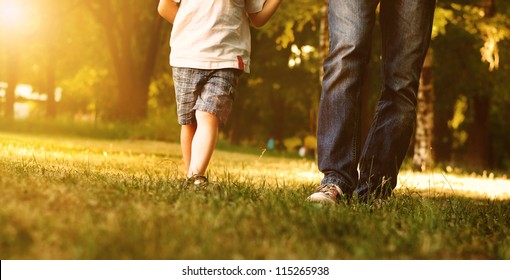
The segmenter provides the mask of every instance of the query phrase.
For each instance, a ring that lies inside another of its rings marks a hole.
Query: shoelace
[[[338,186],[334,185],[326,185],[321,187],[319,187],[321,188],[317,191],[325,193],[327,195],[332,198],[336,198],[339,195],[343,193],[341,189]]]

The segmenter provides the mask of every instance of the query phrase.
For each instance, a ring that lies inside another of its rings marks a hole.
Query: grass
[[[78,137],[85,137],[99,139],[146,139],[174,142],[179,141],[179,135],[180,127],[176,121],[175,112],[163,112],[150,116],[142,122],[135,123],[102,121],[92,122],[81,122],[68,117],[60,117],[49,121],[41,116],[20,120],[14,120],[0,119],[0,131],[15,133],[35,134],[44,135],[64,135]]]
[[[314,161],[220,151],[215,152],[209,176],[217,185],[208,192],[185,191],[181,187],[179,145],[152,141],[95,140],[73,137],[41,136],[0,133],[0,259],[510,259],[510,201],[466,197],[431,191],[401,190],[381,208],[347,202],[333,207],[323,207],[303,202],[320,180]]]

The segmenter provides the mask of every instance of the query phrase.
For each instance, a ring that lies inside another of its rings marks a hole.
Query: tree
[[[466,166],[473,168],[488,168],[493,167],[491,163],[491,150],[490,129],[489,131],[491,104],[493,99],[497,98],[495,94],[496,84],[494,79],[497,75],[493,72],[499,68],[500,61],[499,52],[499,46],[502,41],[510,38],[510,21],[507,16],[496,12],[495,4],[495,0],[484,0],[477,3],[479,6],[464,6],[462,10],[466,13],[471,13],[471,15],[463,15],[464,20],[463,24],[467,32],[482,39],[483,45],[479,50],[481,55],[481,60],[489,64],[488,70],[485,71],[477,78],[478,82],[467,92],[470,99],[468,103],[468,112],[470,116],[467,119],[467,132],[466,151],[463,161]]]
[[[413,170],[423,172],[431,168],[431,164],[433,160],[431,149],[433,140],[434,118],[434,108],[433,106],[435,97],[434,94],[432,74],[432,51],[430,48],[426,55],[420,78],[419,90],[417,96],[417,120],[414,145],[413,166]]]
[[[253,66],[251,75],[244,75],[241,81],[233,110],[228,125],[225,130],[232,142],[239,143],[244,140],[251,139],[256,135],[260,143],[270,137],[281,141],[285,138],[295,136],[299,134],[315,134],[316,120],[320,90],[319,72],[322,64],[318,60],[319,45],[317,33],[325,10],[326,0],[295,0],[281,6],[268,25],[258,30],[252,29],[252,56]],[[294,58],[302,62],[290,67],[289,61],[295,62]],[[305,7],[307,12],[299,12]],[[307,51],[302,51],[303,46]]]
[[[471,105],[474,114],[471,122],[468,128],[467,151],[465,159],[468,166],[478,168],[486,169],[490,167],[490,151],[489,128],[489,122],[491,95],[492,90],[490,83],[486,88],[484,92],[478,92],[474,93]],[[483,47],[481,48],[482,60],[489,62],[489,70],[492,71],[499,66],[499,56],[497,46],[498,39],[494,38],[489,30],[486,34],[482,35],[485,42]],[[496,12],[494,2],[494,0],[483,0],[482,5],[482,9],[484,13],[483,19],[489,20],[494,17]]]
[[[21,57],[21,53],[20,49],[27,36],[31,32],[32,26],[26,22],[28,22],[29,14],[29,7],[24,3],[5,1],[0,1],[0,16],[0,45],[6,49],[8,70],[7,68],[7,85],[5,106],[5,110],[4,114],[7,119],[13,119],[14,117],[15,91],[19,81],[19,66]]]
[[[478,168],[496,167],[493,159],[494,155],[504,155],[501,150],[494,152],[493,144],[502,148],[500,137],[491,140],[492,135],[497,134],[496,127],[500,127],[499,123],[495,123],[494,117],[500,118],[496,115],[493,102],[497,99],[497,105],[505,106],[510,92],[502,90],[508,83],[508,75],[505,70],[498,70],[499,66],[507,67],[508,61],[500,61],[499,50],[510,37],[509,5],[499,1],[502,10],[507,13],[495,13],[493,1],[459,1],[441,5],[443,11],[449,11],[444,19],[447,23],[445,29],[434,43],[438,57],[435,61],[434,73],[438,100],[435,104],[436,124],[436,132],[435,150],[442,160],[449,160],[456,161],[465,167]],[[480,58],[485,64],[480,63]]]
[[[8,120],[12,120],[14,117],[15,92],[16,87],[18,83],[18,73],[20,56],[18,51],[16,42],[10,41],[7,46],[8,52],[7,51],[8,57],[8,65],[9,65],[7,77],[7,83],[8,85],[5,96],[5,110],[4,115]]]
[[[112,117],[125,120],[136,121],[145,118],[147,114],[148,89],[153,73],[158,52],[161,42],[163,19],[158,15],[157,10],[158,0],[152,0],[149,5],[144,1],[128,0],[97,0],[86,2],[92,14],[103,28],[107,45],[112,61],[117,86],[116,107]]]
[[[86,2],[83,0],[76,0],[71,2],[66,0],[39,0],[36,5],[39,11],[47,11],[41,14],[39,28],[34,36],[44,56],[41,58],[43,66],[44,75],[44,84],[40,90],[46,93],[47,97],[46,106],[46,117],[51,119],[56,117],[57,113],[57,106],[55,93],[57,84],[59,65],[63,59],[60,54],[64,53],[63,49],[66,45],[66,38],[64,36],[64,32],[70,22],[73,13]],[[79,27],[83,28],[83,19],[81,19]],[[78,28],[78,25],[72,25],[71,28]],[[72,58],[76,58],[76,54]]]
[[[422,172],[430,169],[434,161],[434,154],[432,150],[434,139],[434,132],[435,128],[434,117],[434,106],[435,98],[433,78],[432,68],[433,60],[433,55],[432,46],[430,46],[425,58],[421,73],[419,88],[417,95],[417,114],[413,153],[412,164],[412,170]],[[438,36],[445,33],[445,27],[448,22],[448,18],[452,17],[452,11],[438,7],[436,9],[431,38],[432,41]]]

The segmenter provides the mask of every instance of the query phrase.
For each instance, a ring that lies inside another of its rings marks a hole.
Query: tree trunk
[[[490,18],[494,16],[496,11],[496,8],[494,0],[481,0],[481,5],[483,8],[485,13],[484,17],[486,18]]]
[[[8,65],[7,82],[8,86],[6,91],[5,114],[5,118],[8,120],[12,120],[14,117],[15,93],[16,87],[18,83],[18,76],[19,58],[20,58],[19,54],[19,50],[16,43],[10,42],[7,45],[9,54],[8,57]]]
[[[245,94],[237,94],[235,98],[234,105],[230,114],[226,127],[221,128],[227,131],[229,142],[237,145],[241,144],[241,142],[247,129],[243,118],[242,118],[246,102],[245,99]],[[247,88],[247,79],[241,78],[238,85],[238,89]]]
[[[448,122],[453,115],[453,108],[454,104],[451,104],[450,108],[442,111],[436,111],[434,117],[434,130],[433,134],[434,136],[433,143],[434,151],[433,153],[435,162],[443,162],[448,163],[452,162],[453,156],[452,152],[453,142],[451,135],[452,131],[448,124]]]
[[[51,21],[48,23],[50,27],[46,31],[48,35],[48,41],[46,44],[46,82],[45,89],[47,96],[47,101],[46,116],[51,119],[55,117],[57,112],[55,96],[56,81],[56,59],[57,59],[55,42],[57,35],[56,33],[57,25],[54,17],[45,20]]]
[[[490,99],[489,94],[478,93],[473,96],[473,100],[470,104],[472,108],[473,117],[471,122],[468,127],[468,138],[466,144],[465,164],[470,168],[481,169],[485,169],[490,167],[490,145],[489,126],[490,104]],[[485,13],[485,18],[491,18],[496,14],[494,0],[483,0],[482,3]],[[485,89],[486,92],[490,92],[493,86],[487,85]]]
[[[434,111],[433,109],[434,95],[432,73],[432,51],[430,48],[426,56],[422,70],[418,94],[417,115],[417,119],[414,145],[413,170],[423,172],[430,169],[432,167],[433,159],[432,148],[434,125]]]
[[[489,126],[490,98],[486,95],[477,95],[473,97],[473,121],[469,124],[468,133],[468,138],[466,144],[465,164],[470,168],[481,169],[485,169],[490,167],[489,161],[490,153]]]
[[[139,64],[135,60],[135,56],[133,46],[134,41],[133,36],[141,32],[138,28],[142,27],[134,18],[137,14],[128,9],[121,12],[115,10],[109,1],[104,1],[99,4],[99,8],[89,4],[90,9],[104,29],[106,33],[107,43],[112,60],[117,82],[117,94],[115,104],[115,111],[112,117],[132,121],[137,121],[143,119],[147,116],[148,106],[148,89],[156,62],[161,35],[163,19],[154,12],[154,18],[149,32],[143,32],[144,35],[150,36],[149,45],[143,49],[145,57]],[[154,11],[156,11],[157,1],[154,1]]]

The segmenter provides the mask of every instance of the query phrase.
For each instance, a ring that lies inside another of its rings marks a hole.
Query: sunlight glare
[[[2,26],[6,26],[10,28],[14,28],[20,26],[24,21],[24,15],[23,8],[18,1],[10,1],[6,0],[0,2],[0,21]]]
[[[428,191],[434,193],[450,193],[456,195],[486,199],[503,200],[510,200],[510,182],[505,176],[501,178],[496,178],[494,174],[490,175],[485,174],[481,176],[466,176],[453,174],[437,173],[430,173],[428,174],[405,171],[400,173],[397,189],[420,190]]]
[[[10,41],[22,38],[35,32],[36,32],[40,25],[42,11],[38,4],[38,1],[28,0],[0,0],[0,34],[7,37]]]

